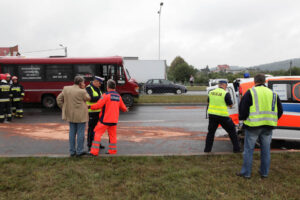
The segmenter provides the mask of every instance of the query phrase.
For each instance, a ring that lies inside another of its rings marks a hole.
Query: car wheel
[[[54,108],[56,105],[56,100],[54,96],[50,95],[47,95],[43,97],[42,101],[42,105],[46,108],[51,109],[49,108]]]
[[[176,94],[182,94],[182,90],[181,89],[177,89],[176,92]]]
[[[152,89],[148,89],[147,91],[147,95],[148,93],[149,95],[153,93]]]
[[[130,94],[123,94],[122,97],[122,99],[124,103],[127,107],[132,107],[134,102],[134,99],[132,95]]]

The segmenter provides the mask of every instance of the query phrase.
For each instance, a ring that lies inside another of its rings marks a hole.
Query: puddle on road
[[[178,128],[160,127],[159,126],[153,127],[137,126],[137,123],[119,123],[117,133],[118,140],[128,141],[133,142],[149,142],[154,139],[167,140],[205,140],[206,136],[206,132],[189,131],[182,128]],[[0,131],[6,133],[5,137],[9,137],[15,135],[20,135],[37,139],[54,140],[68,140],[69,136],[69,125],[60,123],[37,123],[31,124],[13,123],[8,124],[1,124]],[[214,138],[220,141],[229,140],[227,137]],[[103,138],[108,138],[107,134],[104,134]]]

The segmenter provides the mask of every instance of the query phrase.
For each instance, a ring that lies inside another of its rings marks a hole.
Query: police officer
[[[92,105],[94,104],[101,98],[102,94],[101,89],[100,91],[101,84],[103,84],[104,79],[98,76],[95,76],[93,81],[86,87],[86,90],[89,95],[91,99],[91,100],[87,102],[88,105]],[[93,110],[89,109],[89,114],[88,131],[88,135],[87,142],[88,150],[89,152],[92,144],[92,143],[95,134],[94,129],[97,124],[99,120],[99,116],[101,109],[95,110]],[[100,148],[106,148],[102,145],[100,145]]]
[[[5,120],[5,116],[7,119],[7,121],[11,121],[12,120],[11,107],[11,99],[12,95],[10,87],[11,86],[7,83],[6,79],[6,75],[5,74],[1,74],[0,91],[0,123],[3,123]]]
[[[237,153],[241,151],[239,145],[236,132],[235,126],[233,122],[229,116],[229,112],[228,111],[227,106],[232,107],[232,101],[229,93],[226,92],[227,85],[227,81],[223,80],[219,81],[219,87],[209,92],[208,100],[209,102],[208,110],[209,118],[208,133],[206,138],[206,142],[204,152],[211,152],[212,146],[213,146],[214,138],[216,130],[217,129],[219,124],[224,128],[229,135],[232,143],[233,145],[233,152]]]
[[[241,171],[237,175],[244,178],[251,178],[252,164],[253,153],[255,146],[256,140],[259,139],[261,150],[261,163],[259,171],[261,178],[265,178],[268,176],[270,164],[270,144],[272,140],[272,129],[277,126],[277,121],[282,115],[283,111],[281,102],[279,96],[270,89],[265,86],[265,74],[257,74],[254,78],[255,87],[248,90],[242,98],[239,108],[239,119],[244,121],[245,134],[244,143],[243,165]]]
[[[12,115],[16,117],[17,118],[23,118],[23,106],[22,101],[24,97],[25,93],[24,92],[23,86],[19,84],[18,80],[19,79],[15,76],[12,77],[12,82],[13,82],[11,86],[12,98]]]

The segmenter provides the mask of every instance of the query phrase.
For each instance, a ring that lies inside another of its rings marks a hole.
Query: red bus
[[[100,76],[106,79],[104,80],[112,79],[116,81],[117,85],[116,90],[122,97],[126,106],[132,106],[134,101],[134,97],[138,97],[139,93],[139,88],[137,83],[130,76],[128,72],[123,65],[123,57],[92,58],[68,58],[64,57],[50,58],[42,58],[2,57],[0,60],[0,73],[9,73],[13,76],[17,76],[21,85],[23,85],[25,92],[24,102],[31,103],[42,103],[43,106],[47,108],[51,108],[56,106],[56,97],[62,90],[64,86],[73,84],[73,80],[76,75],[82,75],[85,79],[87,84],[92,80],[93,76]],[[106,90],[106,81],[101,88],[102,92]]]

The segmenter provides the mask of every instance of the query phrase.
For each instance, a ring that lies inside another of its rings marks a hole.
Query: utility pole
[[[290,77],[292,74],[292,59],[290,62]]]
[[[158,12],[159,16],[159,26],[158,41],[158,60],[160,60],[160,27],[161,21],[160,23],[161,19],[160,21],[161,17],[161,9],[163,5],[163,2],[160,3],[160,8]]]

